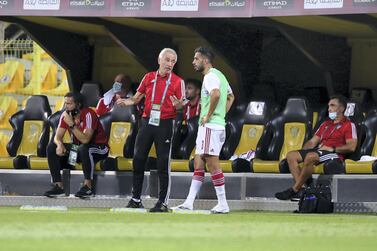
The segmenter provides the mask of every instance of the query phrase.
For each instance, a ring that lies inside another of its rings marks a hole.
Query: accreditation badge
[[[68,164],[74,167],[76,163],[78,154],[78,148],[79,146],[75,144],[72,144],[69,154],[68,160]]]
[[[153,104],[152,107],[150,114],[150,118],[148,123],[151,125],[155,126],[159,126],[160,122],[161,111],[160,110],[160,105]]]

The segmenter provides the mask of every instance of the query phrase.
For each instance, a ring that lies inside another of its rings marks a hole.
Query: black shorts
[[[331,151],[320,150],[316,148],[312,149],[310,149],[300,150],[298,151],[300,154],[303,160],[304,160],[307,154],[313,152],[317,153],[319,157],[319,163],[317,164],[323,163],[329,160],[339,159],[339,155],[337,153],[329,152]]]

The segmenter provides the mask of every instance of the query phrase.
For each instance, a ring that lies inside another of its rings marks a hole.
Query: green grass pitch
[[[347,215],[343,214],[315,215],[302,215],[291,213],[259,212],[232,212],[227,215],[209,215],[165,214],[112,213],[107,209],[70,209],[66,212],[46,211],[22,211],[17,207],[0,207],[0,251],[17,250],[27,251],[36,250],[47,250],[51,251],[66,250],[99,250],[103,251],[130,250],[193,250],[197,251],[208,250],[224,251],[255,250],[304,250],[377,250],[377,215]]]

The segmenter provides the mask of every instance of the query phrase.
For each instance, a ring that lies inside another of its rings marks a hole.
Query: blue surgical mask
[[[332,121],[333,120],[336,118],[337,114],[336,112],[329,112],[329,117]]]

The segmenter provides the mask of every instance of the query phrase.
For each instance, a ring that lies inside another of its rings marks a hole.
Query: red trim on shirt
[[[349,118],[344,117],[340,122],[336,123],[329,119],[322,123],[318,130],[314,134],[321,138],[320,145],[331,147],[337,147],[342,146],[346,144],[346,140],[353,139],[357,139],[357,135],[356,128],[355,124],[348,119]],[[340,154],[343,158],[343,155],[338,153],[339,156]]]
[[[185,96],[184,91],[185,90],[184,83],[182,87],[183,80],[179,77],[173,73],[172,73],[170,85],[169,84],[164,102],[161,106],[161,119],[168,119],[176,117],[176,110],[171,101],[169,97],[175,95],[179,99]],[[140,93],[145,94],[145,104],[144,111],[142,116],[147,118],[150,116],[151,106],[151,101],[153,88],[153,84],[155,77],[156,72],[148,72],[144,77],[137,90]],[[154,104],[161,104],[161,101],[166,84],[169,75],[162,77],[158,74],[157,80],[156,91],[154,100]]]
[[[109,112],[110,112],[113,107],[115,103],[115,97],[113,97],[112,101],[107,105],[104,104],[104,98],[101,98],[98,103],[96,108],[96,112],[98,116],[101,116]]]
[[[200,109],[201,109],[199,100],[199,98],[195,104],[191,104],[191,102],[189,102],[184,106],[184,110],[183,117],[184,115],[184,120],[186,120],[186,121],[196,116],[199,116],[200,114]]]
[[[103,127],[99,120],[97,115],[92,109],[88,108],[83,108],[80,112],[80,116],[79,121],[75,120],[75,124],[78,129],[83,132],[84,130],[88,128],[92,128],[94,131],[92,140],[89,142],[96,144],[107,144],[108,140]],[[69,132],[71,136],[73,135],[73,142],[76,144],[81,144],[78,140],[72,133],[68,125],[64,122],[63,117],[63,115],[61,115],[59,122],[58,128],[63,128],[69,131]]]

